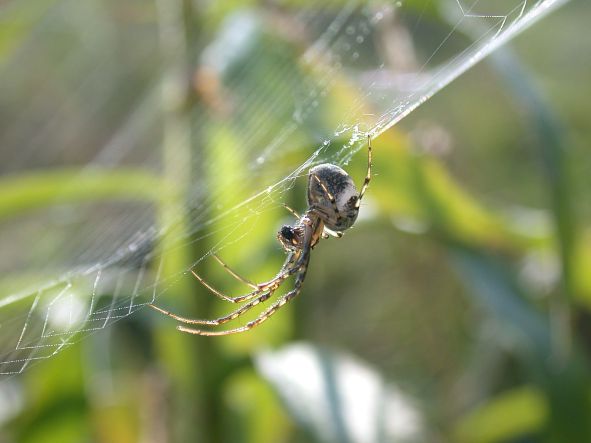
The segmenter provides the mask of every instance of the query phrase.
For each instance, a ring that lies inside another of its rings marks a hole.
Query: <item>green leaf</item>
[[[37,209],[59,204],[78,202],[86,202],[109,199],[124,200],[143,200],[156,202],[170,197],[173,187],[158,177],[143,170],[123,169],[114,171],[79,169],[63,169],[10,176],[0,179],[0,219],[14,216],[26,211]]]
[[[504,393],[492,399],[485,404],[471,411],[459,421],[454,430],[455,441],[462,443],[492,443],[506,440],[538,431],[542,428],[548,416],[548,407],[545,397],[539,389],[529,386],[524,386]]]

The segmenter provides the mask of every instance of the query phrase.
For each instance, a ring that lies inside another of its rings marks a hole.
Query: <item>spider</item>
[[[251,292],[237,296],[228,296],[213,287],[194,271],[191,271],[198,281],[219,298],[232,303],[246,303],[227,315],[214,319],[191,319],[182,317],[151,304],[148,306],[184,324],[197,325],[218,326],[234,320],[255,306],[268,300],[273,294],[290,276],[295,275],[294,287],[251,321],[240,327],[223,330],[204,330],[178,325],[177,329],[186,333],[209,336],[229,335],[247,331],[261,324],[301,292],[310,260],[311,251],[321,238],[342,237],[344,231],[354,224],[358,215],[361,201],[370,182],[372,161],[371,138],[368,134],[368,159],[366,176],[359,193],[352,179],[342,168],[332,164],[320,164],[310,169],[308,176],[308,187],[307,192],[308,208],[301,217],[287,205],[283,206],[298,219],[294,225],[283,225],[277,234],[277,238],[287,255],[286,260],[275,277],[266,282],[256,284],[236,273],[215,254],[213,256],[222,267],[236,279],[251,288]]]

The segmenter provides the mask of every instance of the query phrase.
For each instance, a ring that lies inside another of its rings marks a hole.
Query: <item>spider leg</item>
[[[243,301],[253,300],[227,315],[213,320],[191,319],[180,316],[152,304],[148,304],[149,307],[178,321],[189,324],[202,324],[216,326],[232,320],[238,317],[260,303],[265,301],[282,285],[284,281],[298,269],[296,265],[295,269],[288,267],[294,263],[300,263],[296,260],[300,254],[290,253],[287,258],[278,274],[271,281],[257,285],[257,290],[247,294],[235,297],[231,297],[227,296],[211,286],[206,282],[202,278],[192,271],[198,280],[213,293],[223,299],[235,303]]]
[[[200,330],[182,326],[177,326],[177,330],[195,335],[214,336],[229,335],[247,331],[259,325],[265,321],[278,311],[282,307],[298,295],[301,291],[306,274],[309,260],[309,253],[307,253],[303,264],[294,268],[299,272],[296,279],[293,289],[284,295],[276,302],[263,312],[255,319],[249,322],[244,326],[228,330],[218,331]]]
[[[257,285],[242,277],[229,268],[218,256],[214,254],[214,258],[234,277],[254,289],[254,290],[246,294],[232,297],[224,294],[220,291],[212,286],[193,270],[190,271],[196,279],[211,292],[215,295],[224,300],[233,303],[239,303],[253,299],[263,292],[282,282],[283,278],[281,278],[284,271],[294,259],[293,255],[288,256],[284,264],[276,277],[269,281]]]
[[[252,284],[256,289],[246,294],[232,297],[224,294],[209,284],[200,276],[192,270],[192,273],[198,281],[215,295],[224,300],[233,303],[239,303],[251,300],[263,293],[271,290],[271,293],[277,289],[293,272],[286,271],[291,263],[297,258],[296,254],[290,254],[287,258],[277,276],[269,281],[258,285]],[[182,321],[181,318],[178,318],[173,314],[152,304],[149,304],[150,307],[160,312]],[[219,261],[222,262],[217,256],[213,256]]]
[[[341,231],[335,231],[330,229],[325,226],[324,225],[323,232],[323,238],[329,238],[329,236],[335,237],[336,238],[340,238],[343,236],[343,232]]]
[[[198,275],[195,271],[191,270],[191,272],[196,279],[206,288],[212,293],[222,299],[229,302],[234,303],[238,303],[250,300],[265,290],[259,286],[254,286],[256,289],[246,294],[241,295],[232,297],[224,294],[220,291],[215,288],[205,281],[202,277]]]
[[[325,193],[329,200],[332,206],[333,211],[339,216],[339,210],[337,206],[336,200],[334,196],[328,189],[324,183],[318,176],[314,174],[312,176],[318,183]]]
[[[267,289],[263,290],[261,295],[227,315],[214,319],[209,320],[205,319],[192,319],[180,316],[153,305],[149,305],[151,308],[180,322],[188,324],[199,324],[215,326],[223,324],[237,318],[255,306],[269,299],[272,295],[290,275],[294,273],[294,270],[301,269],[301,267],[289,268],[285,264],[282,268],[282,272],[274,279],[266,284],[270,285]],[[290,258],[288,263],[292,263],[294,261]],[[297,284],[301,287],[301,282]],[[181,330],[182,327],[177,327]]]
[[[253,289],[258,289],[257,285],[251,281],[241,276],[234,271],[223,261],[216,254],[212,254],[212,255],[221,266],[231,275],[239,281],[245,284]]]
[[[372,156],[371,137],[368,133],[368,160],[366,177],[365,178],[355,206],[358,208],[360,207],[361,201],[371,180]]]
[[[269,299],[279,286],[278,286],[262,293],[262,294],[255,299],[226,315],[218,318],[209,320],[205,319],[191,319],[179,316],[171,312],[153,305],[148,305],[157,311],[170,317],[180,322],[188,324],[199,324],[215,326],[220,325],[235,319],[255,306]]]
[[[268,282],[259,284],[260,292],[265,292],[270,291],[271,294],[275,292],[289,277],[298,272],[299,272],[303,265],[306,256],[308,257],[307,260],[309,260],[309,249],[303,253],[301,251],[294,253],[290,253],[284,264],[278,274]]]
[[[294,210],[286,204],[284,203],[283,202],[282,206],[293,215],[296,219],[300,219],[300,215]]]

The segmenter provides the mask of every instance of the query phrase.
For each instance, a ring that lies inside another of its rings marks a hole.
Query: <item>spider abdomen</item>
[[[337,231],[342,231],[352,226],[356,220],[359,210],[357,203],[359,193],[351,177],[341,168],[332,164],[322,164],[314,167],[309,171],[308,190],[308,203],[309,207],[314,209],[321,217],[327,228]]]

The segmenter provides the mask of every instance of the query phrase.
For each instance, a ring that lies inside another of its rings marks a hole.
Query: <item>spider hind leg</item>
[[[355,206],[358,208],[360,207],[361,201],[366,191],[371,180],[372,159],[372,155],[371,136],[369,133],[367,137],[368,139],[368,159],[366,176],[362,186]]]
[[[339,211],[336,200],[335,196],[331,193],[325,183],[315,174],[311,176],[316,180],[318,184],[322,189],[326,196],[330,202],[333,210],[335,214],[339,215]]]

